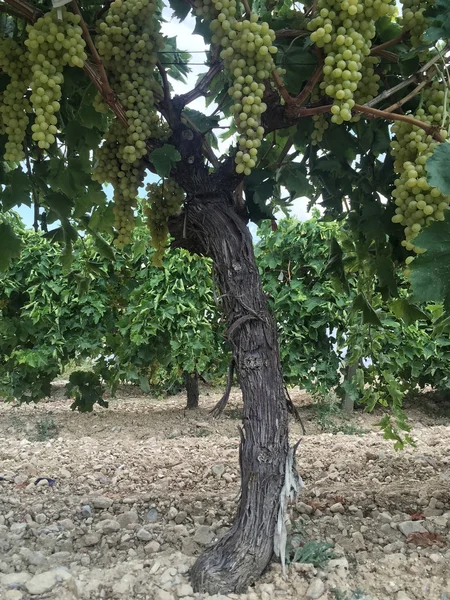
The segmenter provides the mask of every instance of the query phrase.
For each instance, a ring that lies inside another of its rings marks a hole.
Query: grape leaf
[[[391,308],[397,318],[401,318],[406,324],[406,325],[410,325],[416,321],[420,319],[424,319],[428,320],[428,316],[416,306],[410,303],[404,298],[398,298],[391,304]]]
[[[450,172],[449,168],[450,162],[450,143],[441,143],[435,150],[432,156],[427,160],[426,169],[428,174],[427,179],[428,183],[433,186],[438,188],[444,195],[450,195]]]
[[[184,0],[169,0],[169,4],[173,11],[173,16],[182,21],[186,18],[190,11],[191,7],[189,3]]]
[[[415,300],[421,302],[443,302],[450,307],[450,224],[448,220],[443,222],[435,222],[423,230],[415,240],[417,246],[427,249],[425,253],[417,256],[411,265],[412,272],[411,277],[411,284]]]
[[[20,254],[21,246],[21,242],[19,238],[15,233],[11,225],[7,223],[0,223],[0,271],[4,271],[7,269],[12,258],[16,257]]]
[[[171,170],[177,162],[181,160],[181,155],[175,147],[169,144],[165,144],[160,148],[153,150],[149,156],[149,158],[159,176],[163,177],[167,177],[170,173]]]
[[[358,294],[355,298],[352,304],[351,313],[353,314],[361,312],[362,320],[362,324],[368,324],[376,326],[382,326],[380,319],[371,305],[367,300],[363,294]]]

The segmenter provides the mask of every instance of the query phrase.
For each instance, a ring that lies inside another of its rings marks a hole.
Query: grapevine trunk
[[[227,326],[227,333],[239,377],[244,406],[240,448],[241,492],[237,514],[231,529],[216,543],[211,546],[198,558],[191,571],[191,580],[196,591],[210,594],[242,592],[260,576],[271,560],[288,450],[288,431],[286,401],[281,371],[275,321],[269,310],[254,257],[252,238],[244,220],[235,212],[227,198],[210,197],[191,201],[187,213],[172,221],[171,228],[177,244],[212,258]]]
[[[186,409],[194,409],[198,408],[199,402],[199,394],[198,375],[197,370],[193,373],[184,372],[184,378],[187,395],[187,402]]]

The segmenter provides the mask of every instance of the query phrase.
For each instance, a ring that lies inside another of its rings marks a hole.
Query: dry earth
[[[183,396],[162,401],[123,394],[107,410],[99,409],[90,414],[72,414],[62,394],[38,405],[20,407],[0,402],[0,596],[2,600],[56,599],[61,600],[198,600],[212,597],[194,593],[188,582],[188,569],[201,549],[224,531],[234,514],[239,487],[238,454],[239,393],[235,392],[223,418],[214,421],[208,413],[219,395],[203,391],[199,411],[185,411]],[[398,452],[375,431],[359,435],[320,433],[309,408],[301,409],[307,432],[299,447],[298,468],[306,486],[293,511],[295,524],[291,540],[294,546],[309,540],[334,543],[335,558],[320,568],[304,562],[292,564],[283,577],[280,565],[274,563],[256,585],[242,595],[214,596],[218,600],[450,600],[450,418],[431,416],[414,409],[410,413],[417,447]],[[376,417],[358,414],[354,418],[354,427],[371,430]],[[43,439],[52,433],[52,419],[57,428],[56,438],[37,441],[38,426]],[[298,423],[291,423],[292,443],[302,435]],[[293,395],[297,405],[309,401],[304,394]]]

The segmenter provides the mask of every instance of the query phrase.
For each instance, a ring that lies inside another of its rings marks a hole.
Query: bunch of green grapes
[[[405,227],[405,239],[402,243],[407,249],[418,254],[422,253],[423,249],[416,247],[412,242],[423,227],[436,220],[442,221],[445,217],[445,212],[449,209],[450,198],[443,195],[439,189],[428,184],[426,176],[426,161],[433,153],[438,143],[421,128],[404,122],[398,122],[391,128],[396,137],[391,143],[391,153],[395,160],[394,168],[399,177],[395,180],[395,188],[392,195],[396,206],[395,215],[391,220],[395,223],[399,223]],[[441,128],[441,134],[444,138],[448,138],[448,130],[443,128],[448,126],[448,112],[449,106],[445,91],[445,85],[435,80],[430,86],[423,91],[421,105],[415,112],[414,117],[424,122]],[[411,256],[406,261],[408,265],[415,258]]]
[[[111,183],[114,189],[113,199],[114,203],[114,226],[117,231],[117,236],[114,241],[114,245],[118,248],[123,248],[130,240],[135,225],[134,210],[137,202],[138,190],[142,186],[145,173],[145,167],[142,161],[136,160],[132,163],[123,159],[123,150],[127,142],[127,131],[120,121],[114,120],[111,125],[100,148],[96,150],[94,156],[96,162],[92,178],[102,184]]]
[[[184,201],[184,191],[173,181],[167,179],[160,182],[146,185],[147,197],[143,205],[144,214],[147,219],[147,223],[151,236],[151,242],[156,251],[152,261],[155,266],[161,266],[164,253],[169,233],[168,228],[168,218],[176,214],[180,209]]]
[[[28,114],[31,109],[26,93],[31,75],[24,48],[11,39],[0,39],[0,69],[9,76],[10,80],[2,94],[0,105],[0,120],[2,124],[3,132],[8,136],[3,157],[6,161],[19,162],[25,158],[23,147],[23,143],[29,119]]]
[[[214,19],[217,15],[217,11],[214,6],[212,0],[194,0],[194,9],[196,16],[203,18],[206,20],[210,20]]]
[[[81,19],[79,15],[73,14],[64,7],[51,10],[33,24],[27,25],[28,39],[24,42],[28,49],[28,58],[32,72],[30,86],[32,91],[30,99],[36,118],[32,128],[33,133],[32,137],[38,144],[40,148],[47,149],[54,143],[57,130],[57,120],[56,113],[60,110],[61,87],[63,80],[63,70],[65,66],[83,67],[87,58],[85,51],[85,43],[79,23]]]
[[[325,114],[320,114],[316,115],[313,115],[312,119],[314,124],[314,129],[311,135],[311,141],[312,145],[318,145],[322,141],[324,133],[329,127],[329,123]],[[313,90],[311,94],[311,102],[314,103],[320,99],[320,91],[317,85]]]
[[[110,82],[126,112],[128,122],[127,131],[127,143],[121,147],[123,160],[131,164],[146,154],[146,141],[152,137],[160,137],[160,119],[154,107],[155,102],[154,91],[160,89],[154,77],[158,51],[164,46],[163,39],[159,31],[159,20],[153,16],[158,9],[157,0],[114,0],[102,19],[97,23],[98,33],[94,42],[106,68]]]
[[[211,28],[213,32],[212,41],[222,46],[221,57],[224,61],[225,70],[233,79],[233,84],[229,89],[229,94],[235,102],[232,108],[235,123],[239,134],[239,149],[236,155],[236,172],[249,175],[256,164],[258,150],[264,135],[264,129],[261,124],[261,117],[268,107],[263,101],[265,86],[264,81],[268,79],[272,71],[275,67],[273,57],[277,50],[273,43],[275,39],[275,33],[266,22],[259,23],[257,14],[252,13],[249,19],[241,21],[236,19],[237,7],[237,0],[213,0],[215,7],[219,13],[216,19],[212,21]]]
[[[352,119],[351,111],[355,104],[355,93],[362,84],[363,72],[363,65],[370,52],[372,41],[375,35],[375,21],[382,16],[392,16],[395,11],[395,3],[391,0],[318,0],[318,16],[312,19],[308,24],[308,28],[311,32],[310,38],[319,48],[323,48],[325,55],[323,71],[324,77],[320,87],[324,94],[334,99],[332,110],[332,121],[339,124]]]
[[[411,43],[414,48],[420,45],[422,40],[422,35],[429,24],[427,19],[424,14],[427,8],[434,3],[424,0],[401,0],[402,10],[401,24],[405,30],[409,31],[411,35]]]

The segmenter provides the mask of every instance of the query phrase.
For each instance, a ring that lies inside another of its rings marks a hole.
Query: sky
[[[169,37],[177,37],[177,44],[180,49],[193,53],[192,63],[202,63],[201,65],[195,64],[191,66],[191,72],[188,76],[186,83],[171,80],[174,94],[182,94],[189,91],[194,87],[199,75],[206,72],[209,68],[204,64],[206,57],[206,46],[202,37],[193,33],[195,26],[195,19],[190,15],[181,23],[176,19],[172,17],[172,9],[164,8],[163,16],[167,22],[162,24],[162,33]],[[295,199],[289,212],[303,222],[312,216],[307,210],[308,198]],[[210,114],[214,111],[215,105],[206,106],[205,99],[201,97],[190,103],[189,107],[205,114]],[[31,227],[33,222],[33,209],[23,205],[16,210],[21,216],[25,224]],[[219,144],[219,148],[222,153],[226,152],[229,146],[229,141]],[[150,174],[144,183],[157,180],[155,176]],[[281,212],[276,214],[277,219],[285,216]],[[111,190],[109,185],[109,190],[105,190],[110,198]]]

